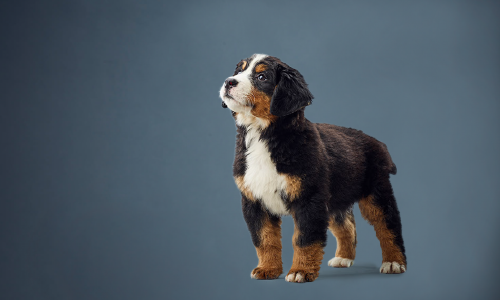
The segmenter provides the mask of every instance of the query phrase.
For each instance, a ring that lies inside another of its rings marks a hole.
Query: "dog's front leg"
[[[282,267],[281,252],[281,218],[271,214],[264,210],[260,202],[254,200],[250,200],[243,196],[242,201],[243,214],[250,232],[257,254],[259,261],[258,265],[251,273],[251,277],[257,279],[277,279],[283,271]]]
[[[321,263],[324,253],[324,248],[326,244],[328,222],[325,210],[322,205],[317,205],[313,203],[292,203],[292,213],[295,225],[294,229],[293,242],[294,251],[292,267],[284,279],[289,282],[312,282],[318,277]],[[302,200],[294,200],[298,202]]]

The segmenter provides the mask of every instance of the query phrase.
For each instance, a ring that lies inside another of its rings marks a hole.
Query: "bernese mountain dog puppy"
[[[404,273],[407,265],[399,212],[388,175],[396,173],[396,168],[385,144],[358,130],[333,125],[312,123],[304,117],[305,107],[311,104],[313,98],[302,75],[297,71],[275,57],[259,54],[254,55],[239,62],[233,75],[226,79],[220,90],[222,106],[230,109],[235,120],[237,129],[235,158],[233,168],[233,176],[242,196],[242,210],[259,260],[258,265],[251,273],[251,277],[257,279],[276,279],[282,274],[281,243],[281,216],[292,215],[295,225],[293,237],[294,253],[292,267],[284,279],[289,282],[312,282],[318,277],[327,237],[328,228],[336,238],[337,246],[335,257],[328,262],[330,267],[346,268],[353,265],[357,240],[352,204],[358,202],[362,216],[373,225],[382,250],[382,260],[381,273]]]

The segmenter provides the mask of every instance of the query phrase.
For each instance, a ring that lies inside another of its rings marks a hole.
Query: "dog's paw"
[[[346,268],[350,267],[354,264],[354,260],[340,257],[335,257],[328,261],[328,266],[338,268]]]
[[[258,267],[251,271],[251,278],[256,279],[262,280],[271,279],[277,279],[282,273],[282,269],[274,268],[268,268]]]
[[[389,274],[398,274],[406,272],[406,266],[402,264],[400,264],[396,262],[383,262],[381,267],[380,269],[380,273]]]
[[[303,283],[304,282],[311,282],[315,280],[318,276],[319,274],[318,272],[314,272],[303,270],[291,270],[285,278],[286,281],[289,282]]]

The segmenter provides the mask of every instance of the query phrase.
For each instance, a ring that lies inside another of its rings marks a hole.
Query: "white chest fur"
[[[260,134],[258,130],[252,126],[249,125],[245,140],[247,149],[246,154],[246,161],[247,167],[244,179],[244,184],[256,199],[260,199],[262,203],[271,213],[279,215],[285,215],[289,214],[283,201],[280,194],[287,189],[287,182],[285,176],[278,173],[275,164],[271,161],[270,153],[265,142],[260,139]]]

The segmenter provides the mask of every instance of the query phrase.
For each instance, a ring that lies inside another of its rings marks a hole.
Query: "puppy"
[[[284,279],[289,282],[312,282],[318,277],[329,228],[338,242],[335,257],[328,262],[328,266],[343,268],[353,266],[357,241],[353,211],[353,204],[358,202],[362,216],[373,225],[382,250],[382,260],[381,273],[402,273],[406,271],[406,254],[402,236],[400,216],[388,174],[396,174],[396,167],[391,158],[385,144],[357,130],[333,125],[312,123],[304,117],[305,107],[311,104],[313,98],[302,75],[277,58],[260,54],[256,54],[239,62],[233,75],[226,79],[220,90],[222,106],[230,109],[236,122],[237,132],[233,175],[237,186],[241,192],[243,214],[259,259],[258,265],[251,273],[251,277],[257,279],[276,279],[282,274],[281,245],[281,216],[292,215],[295,225],[293,239],[294,253],[292,267]]]

